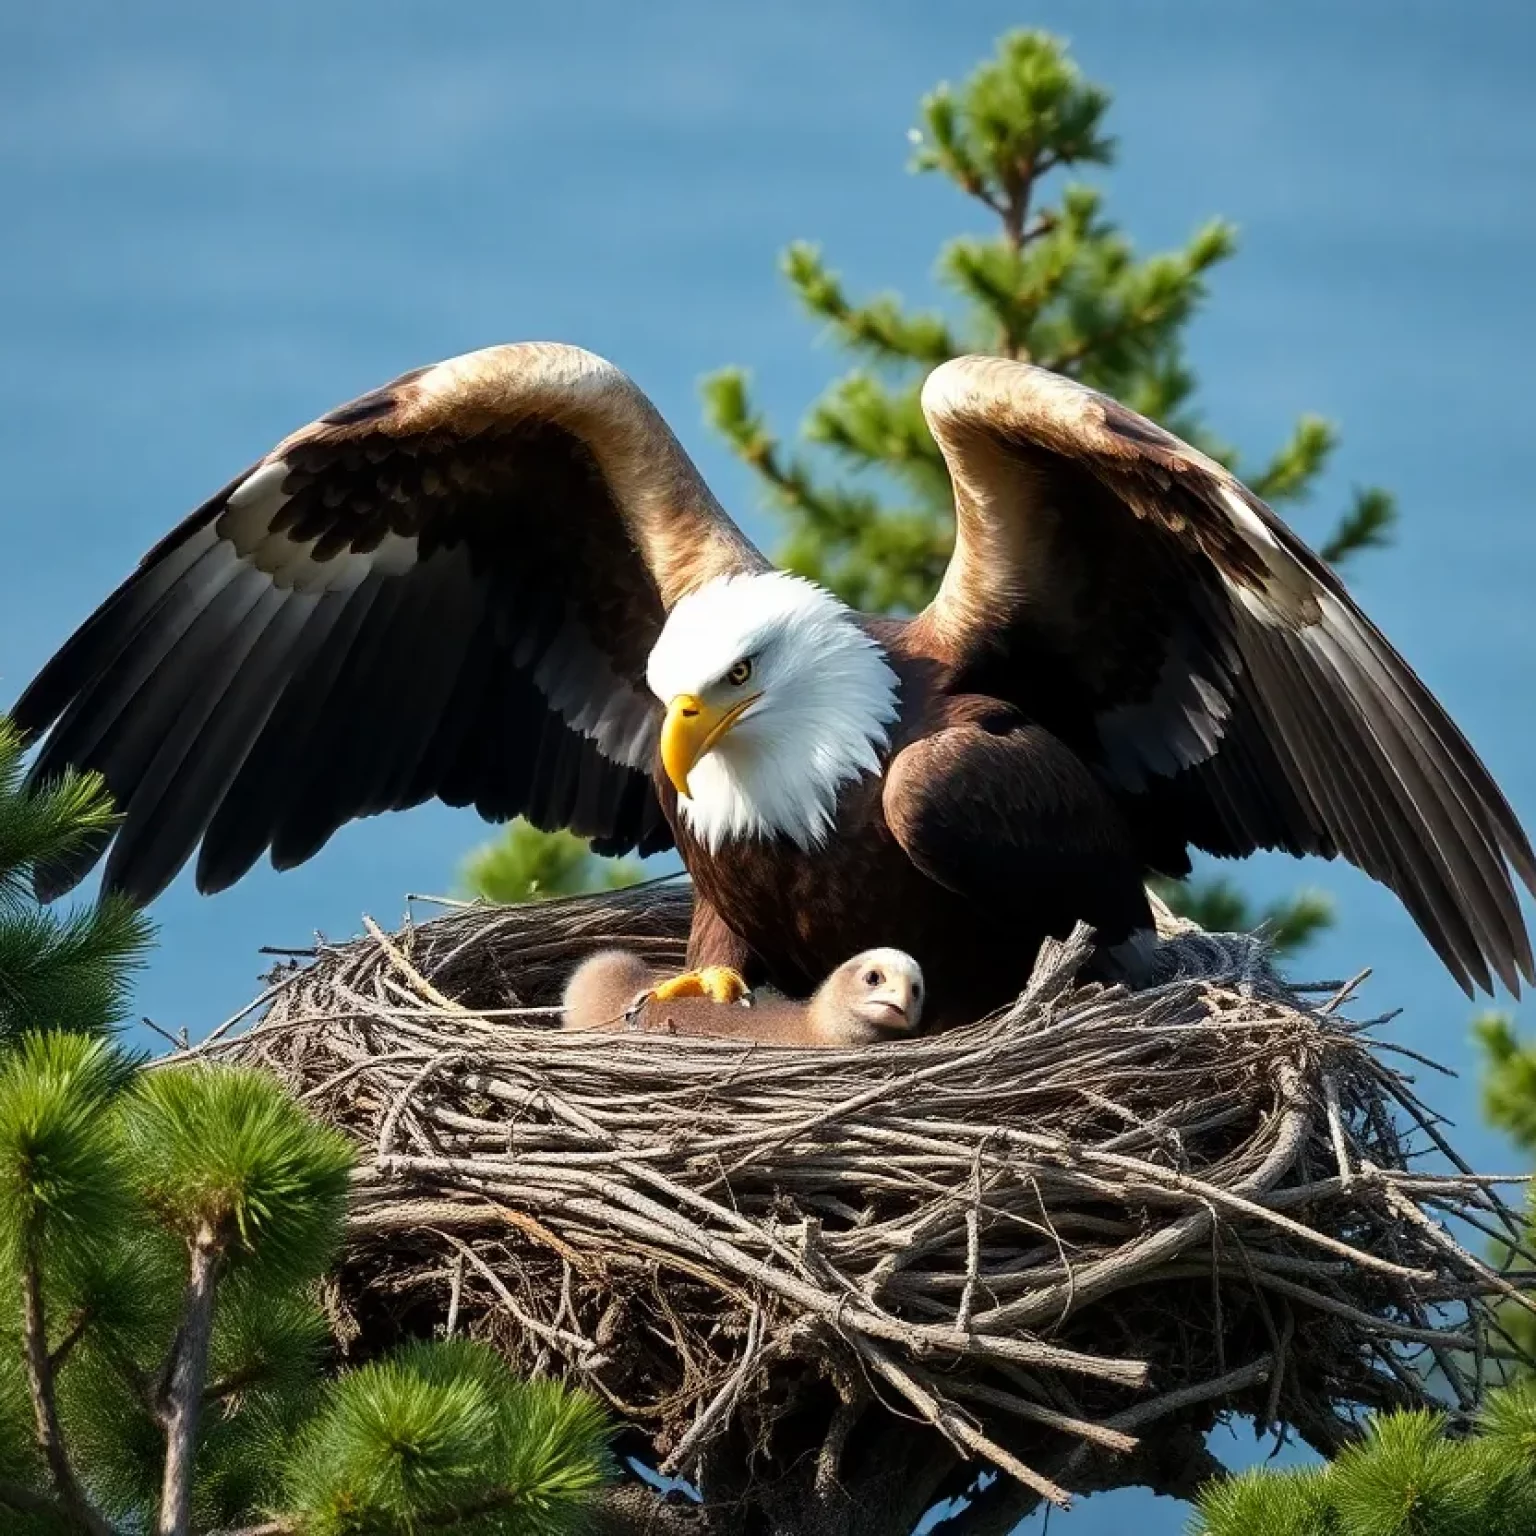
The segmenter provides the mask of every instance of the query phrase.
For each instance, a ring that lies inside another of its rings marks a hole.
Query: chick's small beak
[[[887,1025],[908,1029],[915,1027],[917,1022],[916,1011],[910,982],[905,978],[892,977],[869,993],[867,1002],[879,1008],[882,1014],[889,1010],[898,1017],[886,1018]]]
[[[679,694],[668,703],[661,733],[660,750],[663,767],[669,780],[680,795],[689,796],[688,779],[694,765],[716,745],[760,695],[753,695],[722,710],[691,694]]]

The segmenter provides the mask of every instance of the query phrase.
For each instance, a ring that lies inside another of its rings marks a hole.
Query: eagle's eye
[[[750,678],[752,674],[752,663],[750,658],[744,658],[735,662],[726,674],[726,680],[732,687],[739,687],[745,684]]]
[[[870,987],[875,987],[880,985],[884,979],[882,973],[878,970],[871,969],[864,974],[863,980],[866,985]]]

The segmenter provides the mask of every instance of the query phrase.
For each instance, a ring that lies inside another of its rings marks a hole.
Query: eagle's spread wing
[[[1134,412],[1075,382],[1022,363],[973,356],[944,364],[928,378],[922,403],[955,482],[957,548],[938,595],[919,622],[990,691],[1016,703],[1090,756],[1117,787],[1154,866],[1185,873],[1187,842],[1224,856],[1268,848],[1343,857],[1394,889],[1463,987],[1490,986],[1490,968],[1513,990],[1532,975],[1532,953],[1510,870],[1536,890],[1536,857],[1505,799],[1445,711],[1348,595],[1334,573],[1223,467]]]
[[[570,827],[608,850],[664,848],[671,840],[649,781],[659,713],[644,684],[646,657],[674,601],[707,578],[765,564],[723,512],[649,400],[614,366],[575,347],[528,344],[490,348],[411,373],[294,433],[185,520],[72,637],[21,697],[13,713],[24,732],[51,730],[31,774],[44,780],[68,766],[100,770],[123,815],[106,867],[107,884],[147,901],[165,887],[201,840],[198,886],[213,891],[236,881],[269,846],[279,868],[306,860],[346,820],[439,797],[498,819],[521,813],[545,828]],[[49,895],[80,879],[100,848],[40,880]]]

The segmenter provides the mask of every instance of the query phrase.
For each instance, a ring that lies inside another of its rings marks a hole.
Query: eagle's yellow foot
[[[680,974],[657,984],[648,995],[651,1001],[666,1002],[677,998],[700,997],[707,998],[717,1003],[732,1004],[750,996],[750,991],[743,977],[733,968],[722,966],[710,966]]]

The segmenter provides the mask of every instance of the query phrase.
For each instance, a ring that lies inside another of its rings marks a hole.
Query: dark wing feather
[[[1153,925],[1132,837],[1104,785],[1077,755],[1044,729],[1004,707],[958,700],[943,719],[893,756],[881,794],[886,824],[915,865],[933,880],[968,899],[989,919],[1019,932],[1067,937],[1062,922],[1085,921],[1112,947]],[[1037,835],[1042,824],[1051,830],[1048,838]]]
[[[1074,744],[1115,786],[1151,866],[1185,873],[1189,843],[1224,856],[1271,848],[1345,858],[1395,890],[1463,988],[1532,979],[1532,952],[1512,874],[1536,891],[1536,858],[1509,805],[1444,709],[1350,598],[1333,572],[1227,470],[1162,429],[1098,393],[1044,370],[1000,359],[963,358],[934,371],[923,404],[956,489],[957,549],[938,596],[918,622],[932,644],[956,663],[961,682],[1012,702]]]
[[[183,521],[57,653],[13,710],[24,732],[47,735],[31,772],[35,782],[72,767],[100,771],[124,815],[106,864],[106,884],[148,901],[199,848],[198,886],[213,891],[236,881],[266,849],[279,868],[307,860],[345,821],[438,798],[502,819],[522,813],[544,828],[569,826],[610,852],[667,847],[671,838],[650,783],[658,711],[644,684],[645,661],[673,602],[704,579],[765,564],[720,509],[650,402],[614,367],[573,347],[526,345],[491,349],[411,373],[297,432]],[[79,881],[102,852],[100,845],[39,875],[39,889],[52,896]]]

